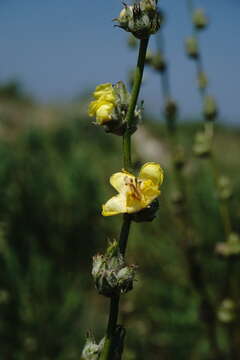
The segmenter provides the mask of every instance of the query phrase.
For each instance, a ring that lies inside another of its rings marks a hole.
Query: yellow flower
[[[163,171],[160,165],[153,162],[149,162],[142,166],[138,177],[135,176],[125,171],[119,172],[112,175],[110,179],[110,184],[120,193],[109,200],[103,205],[102,214],[104,216],[109,216],[118,214],[123,213],[133,213],[137,212],[151,204],[155,198],[157,198],[160,194],[159,186],[163,183]]]
[[[93,95],[96,100],[92,101],[89,106],[88,111],[89,116],[94,117],[96,117],[96,120],[99,125],[101,125],[111,120],[112,118],[112,113],[116,104],[116,97],[112,84],[108,83],[104,84],[102,84],[96,87],[95,91],[94,91]]]

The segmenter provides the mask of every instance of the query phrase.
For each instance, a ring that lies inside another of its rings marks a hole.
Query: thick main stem
[[[140,45],[137,66],[135,71],[134,82],[132,90],[130,103],[126,117],[127,128],[125,133],[123,136],[123,162],[125,170],[131,170],[132,166],[131,161],[131,135],[132,133],[131,128],[133,121],[134,114],[142,81],[143,74],[146,54],[149,38],[141,40]],[[114,354],[116,350],[118,339],[116,339],[116,333],[119,309],[120,295],[116,295],[111,297],[110,303],[110,307],[107,331],[103,350],[100,357],[100,360],[114,360]],[[123,220],[119,240],[119,250],[124,258],[125,255],[127,244],[131,223],[131,216],[128,214],[123,214]]]
[[[124,170],[130,170],[131,168],[131,127],[133,124],[134,114],[142,81],[144,68],[147,49],[149,38],[147,38],[140,41],[140,45],[138,59],[137,66],[135,71],[134,80],[131,96],[131,98],[128,110],[126,117],[127,128],[123,137],[123,152],[124,156],[123,160],[124,164]]]

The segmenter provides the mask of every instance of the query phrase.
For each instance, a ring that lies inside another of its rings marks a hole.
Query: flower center
[[[125,184],[127,188],[127,191],[132,198],[137,200],[141,201],[142,196],[141,193],[140,186],[142,182],[143,181],[136,179],[138,178],[129,178],[127,175],[124,180],[125,180]]]

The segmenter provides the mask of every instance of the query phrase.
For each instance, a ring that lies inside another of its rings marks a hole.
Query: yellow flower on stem
[[[113,87],[111,83],[105,83],[107,84],[102,84],[96,87],[96,88],[93,94],[95,100],[91,102],[89,106],[88,111],[89,116],[94,117],[96,117],[96,121],[99,125],[103,125],[107,122],[112,120],[112,113],[116,105],[116,96]]]
[[[163,171],[160,165],[154,162],[150,162],[143,165],[137,177],[123,170],[123,171],[113,174],[110,179],[110,184],[120,193],[113,197],[103,205],[102,214],[104,216],[116,215],[122,213],[135,213],[149,206],[160,194],[159,188],[163,181]]]

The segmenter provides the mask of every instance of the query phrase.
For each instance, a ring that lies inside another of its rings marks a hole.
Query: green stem
[[[141,85],[142,81],[146,55],[149,38],[147,38],[140,41],[140,44],[137,64],[134,77],[134,81],[132,90],[130,103],[126,117],[127,128],[123,137],[123,156],[124,154],[123,160],[124,170],[131,170],[132,165],[131,162],[131,133],[132,135],[131,127],[133,124],[134,117],[134,113],[136,106]]]
[[[140,45],[137,66],[135,71],[134,82],[132,90],[130,103],[126,117],[127,128],[125,133],[123,136],[123,161],[125,170],[130,170],[132,166],[131,161],[131,127],[133,123],[134,117],[134,113],[136,106],[141,85],[143,74],[146,54],[149,38],[141,40]],[[118,344],[116,344],[116,332],[118,317],[119,309],[120,295],[116,295],[111,297],[110,304],[110,308],[107,331],[106,337],[103,350],[100,357],[100,360],[114,360],[114,356],[115,348]],[[128,214],[123,214],[123,221],[120,234],[119,243],[119,248],[120,252],[124,257],[126,250],[127,244],[131,223],[131,216]]]

